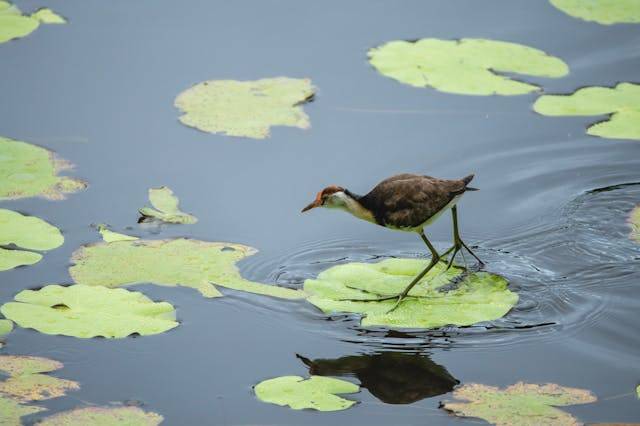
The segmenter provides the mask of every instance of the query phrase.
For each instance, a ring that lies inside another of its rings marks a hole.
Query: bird
[[[302,213],[319,207],[343,210],[362,220],[393,230],[417,233],[428,248],[431,254],[430,263],[407,286],[403,291],[396,295],[371,299],[357,299],[361,302],[390,300],[397,299],[396,303],[391,310],[395,309],[405,298],[413,287],[439,262],[452,253],[447,265],[447,270],[451,267],[456,256],[464,248],[477,260],[480,266],[485,265],[460,237],[457,214],[457,203],[466,192],[479,190],[468,185],[475,176],[471,174],[461,179],[441,179],[424,175],[405,173],[392,176],[380,182],[364,196],[358,195],[341,186],[331,185],[318,192],[313,202],[302,209]],[[451,210],[453,230],[453,246],[440,255],[425,234],[424,228],[436,221],[447,210]]]

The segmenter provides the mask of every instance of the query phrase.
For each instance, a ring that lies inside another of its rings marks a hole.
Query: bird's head
[[[317,207],[334,208],[342,208],[345,204],[345,197],[348,197],[345,193],[345,189],[338,186],[333,185],[323,189],[323,190],[317,193],[315,200],[304,208],[301,212],[305,212],[312,209]]]

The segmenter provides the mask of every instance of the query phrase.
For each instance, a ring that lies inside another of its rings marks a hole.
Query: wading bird
[[[413,287],[442,259],[452,252],[446,269],[450,268],[457,254],[464,248],[483,266],[483,263],[464,242],[460,237],[458,226],[456,204],[465,192],[478,190],[467,186],[475,175],[471,175],[458,180],[447,180],[426,176],[411,174],[399,174],[383,180],[364,196],[357,195],[344,188],[337,186],[329,186],[318,193],[314,201],[305,207],[302,212],[318,207],[342,209],[361,219],[395,230],[418,233],[431,252],[431,260],[428,266],[413,279],[411,283],[398,295],[373,299],[358,299],[358,301],[377,301],[397,299],[397,303],[392,310],[399,305]],[[451,209],[453,222],[453,246],[440,256],[424,232],[424,228],[435,221],[448,209]]]

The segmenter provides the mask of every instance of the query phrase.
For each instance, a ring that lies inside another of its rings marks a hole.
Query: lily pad
[[[155,426],[160,424],[164,420],[161,415],[151,412],[146,412],[137,407],[118,407],[114,408],[92,407],[88,407],[59,413],[44,419],[36,424],[44,426],[83,426],[87,425],[104,426]]]
[[[183,212],[178,208],[179,204],[179,199],[175,196],[170,188],[164,186],[162,187],[149,189],[149,200],[154,208],[143,208],[139,210],[140,214],[145,218],[158,219],[164,222],[182,224],[193,224],[197,222],[197,218],[189,214]]]
[[[124,234],[114,232],[108,229],[106,225],[100,224],[98,227],[99,232],[105,242],[128,241],[134,241],[140,239],[137,237],[131,236]]]
[[[36,401],[44,400],[59,397],[65,395],[67,390],[74,390],[79,389],[78,383],[73,381],[58,378],[39,373],[47,373],[60,369],[63,365],[57,361],[45,358],[28,356],[18,356],[2,355],[0,358],[0,371],[10,376],[0,383],[0,393],[11,397],[21,402]]]
[[[14,399],[0,395],[0,424],[4,426],[22,426],[21,417],[37,413],[46,410],[46,408],[36,406],[24,405]]]
[[[640,205],[633,209],[631,213],[629,218],[629,222],[631,229],[630,238],[640,244]]]
[[[74,285],[66,287],[58,285],[49,285],[37,291],[25,290],[15,295],[15,301],[4,304],[0,309],[4,316],[24,328],[32,328],[42,333],[87,338],[99,336],[110,338],[123,338],[133,334],[150,335],[161,333],[178,326],[175,320],[175,310],[171,304],[164,302],[154,302],[141,293],[120,289],[111,289],[99,286]]]
[[[25,37],[37,29],[41,23],[64,23],[67,21],[59,22],[61,18],[49,9],[42,9],[31,16],[26,16],[14,5],[5,1],[0,1],[0,44],[13,39]]]
[[[640,140],[640,84],[620,83],[615,88],[599,87],[589,87],[581,89],[570,95],[543,95],[534,103],[534,110],[542,115],[551,116],[593,116],[610,115],[608,120],[591,125],[586,132],[590,135],[607,138]]]
[[[413,278],[428,265],[428,261],[419,259],[389,259],[376,263],[352,263],[335,266],[324,271],[314,280],[307,280],[303,287],[311,296],[307,300],[328,314],[341,312],[363,314],[361,322],[362,326],[383,326],[391,328],[433,328],[449,325],[468,326],[479,322],[494,320],[505,316],[518,301],[518,295],[508,289],[508,282],[502,277],[483,272],[471,274],[449,289],[451,280],[461,275],[461,269],[455,267],[446,272],[444,263],[437,264],[410,292],[408,296],[395,310],[388,312],[395,304],[395,300],[372,302],[347,301],[343,299],[373,299],[400,293]]]
[[[86,187],[85,182],[66,176],[58,176],[58,173],[71,168],[70,163],[56,158],[52,152],[40,147],[23,142],[0,137],[0,200],[12,199],[39,196],[54,200],[63,199],[66,193],[76,192]],[[0,16],[0,28],[2,28],[1,15]]]
[[[339,394],[349,394],[359,392],[359,386],[344,380],[319,376],[312,376],[308,379],[298,376],[283,376],[263,381],[256,385],[254,389],[256,395],[261,401],[282,406],[288,406],[294,410],[311,409],[322,411],[336,411],[348,409],[357,402],[337,396]]]
[[[550,0],[552,5],[569,15],[573,17],[606,25],[621,23],[640,23],[640,0]]]
[[[592,403],[598,399],[587,390],[565,387],[554,384],[537,385],[520,382],[503,390],[498,388],[479,384],[468,384],[461,387],[454,392],[453,397],[466,402],[445,402],[443,408],[459,416],[481,418],[492,424],[500,426],[534,426],[551,425],[558,426],[579,424],[573,416],[554,407]]]
[[[212,80],[200,83],[181,93],[175,100],[175,106],[185,113],[179,119],[184,124],[211,133],[223,133],[230,136],[240,136],[261,139],[269,136],[271,126],[289,126],[305,129],[310,127],[309,119],[300,105],[312,99],[315,90],[309,79],[296,79],[284,77],[279,77],[252,81]]]
[[[40,254],[21,250],[8,250],[1,247],[2,246],[14,245],[24,249],[35,250],[50,250],[58,247],[63,244],[64,238],[58,229],[39,218],[30,216],[26,216],[14,211],[4,209],[0,209],[0,271],[11,269],[18,266],[25,265],[30,265],[38,262],[42,257]]]
[[[141,283],[150,283],[167,286],[184,286],[196,289],[205,297],[218,297],[223,296],[213,284],[232,289],[287,299],[300,299],[305,297],[305,292],[246,280],[241,275],[235,263],[257,251],[253,248],[239,244],[219,242],[209,242],[180,238],[178,239],[156,240],[120,241],[108,243],[99,243],[82,247],[73,254],[72,262],[76,264],[68,270],[75,283],[97,286],[116,287]]]
[[[554,78],[565,76],[569,70],[567,65],[560,59],[533,48],[518,44],[500,41],[481,39],[445,40],[430,38],[414,41],[392,41],[370,50],[368,54],[370,62],[381,74],[406,84],[417,87],[430,87],[443,92],[472,95],[519,95],[537,91],[539,87],[533,84],[525,83],[500,74],[505,73]]]
[[[13,324],[12,322],[8,320],[4,320],[0,319],[0,337],[1,337],[9,333],[13,330]]]

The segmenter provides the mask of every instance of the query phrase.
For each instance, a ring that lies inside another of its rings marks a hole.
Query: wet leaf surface
[[[495,387],[478,384],[467,384],[457,389],[452,396],[457,399],[465,402],[446,402],[442,407],[460,417],[475,417],[483,419],[492,424],[500,426],[531,425],[529,426],[548,425],[560,426],[581,424],[573,416],[554,407],[592,403],[598,399],[587,390],[565,387],[554,384],[537,385],[519,382],[503,390]]]
[[[161,415],[151,412],[147,412],[137,407],[119,407],[115,408],[89,407],[67,411],[48,417],[37,423],[38,425],[49,426],[84,426],[88,425],[103,426],[154,426],[159,424],[164,420]]]
[[[640,23],[640,0],[550,0],[552,5],[573,17],[585,20],[607,25],[619,23]]]
[[[355,393],[359,392],[359,386],[346,381],[327,377],[315,376],[305,379],[299,376],[283,376],[263,381],[255,386],[254,390],[257,396],[261,401],[282,406],[288,406],[294,410],[311,409],[322,411],[336,411],[348,409],[357,402],[336,395]]]
[[[68,390],[75,390],[79,389],[78,383],[73,381],[58,378],[40,373],[47,373],[62,368],[62,364],[56,361],[45,358],[38,357],[24,356],[2,355],[0,358],[0,371],[10,376],[0,383],[0,393],[11,397],[21,402],[37,401],[60,397],[65,395]]]
[[[539,86],[515,80],[499,73],[511,73],[541,77],[557,78],[568,74],[568,66],[560,59],[549,55],[544,52],[527,46],[500,41],[480,39],[445,40],[429,38],[413,42],[405,41],[392,41],[369,51],[369,61],[381,74],[406,84],[417,87],[430,87],[443,92],[472,95],[519,95],[539,91]]]
[[[175,320],[175,310],[171,304],[164,302],[154,302],[141,293],[120,289],[111,289],[99,286],[74,285],[66,287],[55,285],[49,285],[37,291],[25,290],[15,295],[15,301],[4,304],[0,309],[4,316],[23,328],[32,328],[42,333],[87,338],[100,336],[108,338],[123,338],[136,333],[144,336],[162,333],[179,325]]]
[[[181,93],[175,100],[175,106],[185,113],[179,119],[184,124],[211,133],[223,133],[230,136],[239,136],[260,139],[268,137],[272,126],[287,126],[305,129],[310,127],[309,119],[301,105],[313,97],[315,90],[309,79],[299,79],[279,77],[252,81],[213,80],[200,83]]]
[[[175,196],[170,188],[164,187],[149,189],[149,200],[154,208],[142,208],[139,211],[143,218],[156,219],[160,220],[164,222],[180,224],[193,224],[197,222],[197,217],[183,212],[179,208],[179,199]]]

